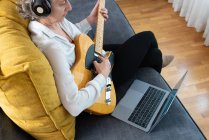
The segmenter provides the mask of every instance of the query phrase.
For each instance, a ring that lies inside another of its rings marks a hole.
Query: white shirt
[[[94,79],[87,83],[85,87],[78,89],[73,76],[70,70],[75,61],[75,45],[68,40],[64,37],[55,33],[46,26],[42,24],[37,21],[31,21],[28,28],[31,33],[31,37],[33,41],[40,50],[44,53],[50,64],[54,73],[55,81],[59,96],[64,107],[71,115],[76,116],[80,114],[84,110],[93,104],[97,99],[100,95],[101,91],[105,85],[106,81],[105,77],[101,74],[98,74]],[[61,28],[73,39],[78,35],[82,33],[80,32],[87,33],[91,28],[91,27],[86,19],[75,25],[70,22],[65,18],[60,24]]]

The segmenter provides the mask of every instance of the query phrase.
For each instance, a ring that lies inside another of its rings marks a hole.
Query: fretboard
[[[103,42],[104,26],[104,18],[100,12],[99,11],[103,8],[105,7],[105,0],[100,0],[99,3],[98,13],[98,17],[96,31],[95,46],[95,50],[96,52],[101,54],[102,52],[103,46]]]

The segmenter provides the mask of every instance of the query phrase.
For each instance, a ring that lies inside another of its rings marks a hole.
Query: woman
[[[75,61],[75,46],[73,43],[74,38],[83,32],[86,33],[91,29],[91,25],[97,23],[97,17],[98,1],[88,17],[75,25],[66,19],[65,18],[68,12],[72,10],[71,5],[68,0],[21,0],[20,5],[20,13],[26,18],[31,20],[28,27],[33,41],[37,46],[45,55],[49,62],[52,68],[59,96],[64,107],[71,115],[76,116],[80,114],[84,110],[93,104],[99,96],[106,83],[106,79],[110,72],[111,65],[108,59],[101,57],[102,62],[98,64],[95,60],[93,63],[98,74],[95,78],[88,82],[85,87],[78,89],[70,70]],[[139,67],[152,67],[159,72],[161,72],[162,65],[166,66],[172,61],[173,57],[171,56],[166,56],[162,64],[162,56],[161,52],[158,48],[157,42],[154,36],[151,32],[144,32],[135,35],[129,39],[122,45],[108,45],[104,46],[104,49],[113,51],[115,58],[115,64],[112,71],[113,73],[113,80],[116,88],[132,77]],[[108,18],[108,12],[106,8],[102,8],[100,12],[106,21]],[[46,10],[39,6],[38,5],[44,1],[45,2]]]

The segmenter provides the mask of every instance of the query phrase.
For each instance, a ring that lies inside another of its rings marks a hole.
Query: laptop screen
[[[177,89],[173,89],[170,93],[165,103],[165,104],[162,109],[162,115],[166,114],[168,111],[171,105],[175,98],[177,93]]]
[[[177,89],[173,89],[170,93],[165,102],[164,103],[164,104],[160,111],[158,115],[155,119],[153,123],[152,127],[149,132],[150,133],[154,128],[166,114],[168,111],[175,98],[177,94]]]

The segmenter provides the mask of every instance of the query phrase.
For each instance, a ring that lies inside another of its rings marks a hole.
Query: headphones
[[[51,4],[50,0],[32,0],[31,5],[32,11],[38,16],[48,16],[51,12]]]

